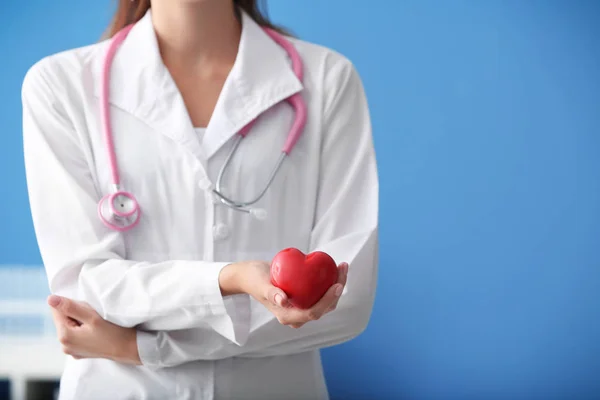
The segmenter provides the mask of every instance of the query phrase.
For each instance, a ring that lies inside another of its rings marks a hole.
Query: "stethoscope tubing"
[[[111,40],[104,60],[101,78],[100,115],[105,144],[107,152],[112,183],[112,190],[110,194],[103,197],[98,204],[98,211],[101,221],[107,226],[121,232],[130,229],[138,224],[141,214],[140,206],[133,195],[120,189],[120,177],[114,142],[110,116],[109,92],[110,86],[110,71],[113,59],[119,47],[133,28],[134,23],[119,31]],[[307,121],[307,110],[306,105],[300,93],[296,93],[284,100],[294,109],[295,117],[283,147],[282,152],[274,166],[262,190],[253,199],[246,201],[237,201],[223,194],[223,187],[222,182],[228,167],[243,138],[247,135],[256,121],[256,118],[240,130],[225,161],[220,169],[215,187],[212,192],[223,204],[235,210],[253,214],[253,210],[248,208],[258,202],[265,194],[271,186],[283,163],[294,147],[302,134]],[[266,33],[270,37],[286,51],[290,59],[294,73],[299,80],[303,82],[303,64],[300,56],[293,45],[280,34],[269,28],[263,28]],[[115,206],[115,202],[118,198],[125,199],[129,208],[124,204]]]

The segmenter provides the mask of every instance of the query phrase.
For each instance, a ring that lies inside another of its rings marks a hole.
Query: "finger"
[[[51,295],[48,299],[48,304],[53,308],[60,312],[66,316],[80,322],[85,322],[90,320],[94,315],[93,311],[82,303],[70,299],[55,295]]]
[[[57,337],[59,341],[63,346],[63,350],[66,354],[73,339],[73,328],[69,325],[68,318],[61,313],[57,311],[53,310],[53,315],[56,329]]]
[[[342,292],[343,294],[343,289],[345,286],[347,282],[349,264],[344,262],[339,265],[339,272],[338,279],[337,283],[342,285]],[[339,297],[325,310],[324,314],[326,314],[336,309],[337,305],[339,301]]]
[[[77,327],[82,326],[80,322],[72,318],[67,316],[61,312],[55,309],[51,309],[55,323],[60,323],[69,327]]]
[[[333,311],[337,308],[337,303],[338,305],[339,298],[338,301],[334,302],[334,304],[333,304],[326,309],[325,314],[329,313]]]
[[[340,264],[339,268],[339,272],[338,279],[337,283],[342,285],[342,292],[343,294],[343,289],[345,286],[347,282],[348,271],[349,267],[348,263],[344,263],[346,262]],[[337,306],[340,297],[339,297],[325,310],[325,314],[330,312],[334,310]]]
[[[55,322],[55,324],[60,324],[65,326],[74,328],[77,327],[81,326],[81,323],[72,318],[67,316],[61,312],[55,309],[52,309],[53,318]]]
[[[61,337],[66,330],[68,326],[68,317],[67,317],[61,313],[53,309],[52,310],[52,314],[56,332],[58,337]]]
[[[305,323],[301,323],[297,324],[292,324],[289,326],[295,329],[298,329],[302,327]]]
[[[331,286],[323,297],[307,312],[308,319],[313,320],[319,319],[330,307],[335,306],[341,295],[343,290],[343,285],[337,283]]]
[[[339,271],[338,275],[338,279],[337,283],[342,284],[342,286],[346,286],[348,272],[349,266],[348,264],[344,262],[339,265],[338,270]]]
[[[284,308],[289,306],[288,297],[284,291],[272,285],[271,285],[268,290],[266,297],[266,300],[270,302],[275,306]]]

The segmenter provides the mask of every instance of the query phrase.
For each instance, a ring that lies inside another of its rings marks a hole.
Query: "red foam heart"
[[[318,302],[331,286],[337,282],[338,276],[338,271],[336,262],[328,254],[319,251],[311,253],[307,255],[295,248],[289,248],[281,251],[276,255],[272,261],[270,271],[271,279],[271,283],[275,286],[281,289],[286,293],[291,304],[297,308],[306,309],[311,308],[314,304]]]

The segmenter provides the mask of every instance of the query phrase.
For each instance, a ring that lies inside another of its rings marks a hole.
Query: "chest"
[[[221,137],[222,132],[210,126],[199,134],[192,126],[174,135],[168,123],[156,124],[144,119],[116,107],[112,108],[114,148],[123,188],[136,196],[142,210],[142,218],[135,232],[128,233],[126,240],[130,257],[148,260],[213,258],[226,260],[267,258],[279,249],[290,246],[306,248],[309,243],[317,197],[320,157],[320,128],[316,118],[307,123],[304,132],[289,156],[284,161],[264,195],[254,206],[265,210],[268,218],[260,220],[222,205],[211,192],[222,172],[222,193],[236,201],[246,201],[255,197],[264,189],[279,158],[295,115],[292,108],[282,101],[260,115],[249,134],[243,139],[235,152],[231,152],[237,135],[231,135],[211,157],[204,157],[194,149],[205,149],[206,143]],[[101,195],[110,190],[111,178],[106,145],[103,141],[99,124],[93,124],[94,118],[88,118],[88,125],[92,174]],[[222,170],[226,160],[231,155],[226,169]],[[210,258],[206,252],[210,248]]]
[[[193,126],[198,127],[206,127],[209,123],[226,80],[226,75],[219,74],[211,75],[205,75],[201,74],[191,75],[173,73],[173,79],[181,95],[181,97]]]

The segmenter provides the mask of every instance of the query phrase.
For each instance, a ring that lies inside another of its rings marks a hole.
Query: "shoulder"
[[[47,56],[34,63],[27,71],[24,77],[21,90],[22,115],[23,123],[23,134],[26,141],[30,146],[38,140],[46,141],[51,140],[61,140],[62,146],[69,142],[78,143],[77,137],[83,132],[75,127],[81,127],[85,120],[85,102],[95,84],[92,72],[94,63],[104,46],[103,42],[88,46],[65,51]]]
[[[358,75],[356,68],[352,61],[345,55],[333,49],[314,43],[294,38],[290,38],[290,40],[298,50],[304,62],[306,70],[320,72],[325,78],[333,81],[338,80],[344,80],[353,75]]]
[[[354,64],[347,56],[333,49],[317,44],[294,38],[289,39],[295,46],[303,59],[305,70],[305,85],[321,96],[325,114],[341,102],[354,102],[358,101],[357,105],[366,107],[366,99],[362,79]]]
[[[26,72],[23,81],[21,89],[23,100],[33,96],[40,96],[47,99],[51,98],[55,101],[65,100],[77,93],[81,92],[80,88],[84,86],[96,64],[99,56],[105,48],[107,41],[78,48],[71,49],[46,56],[34,63]]]

